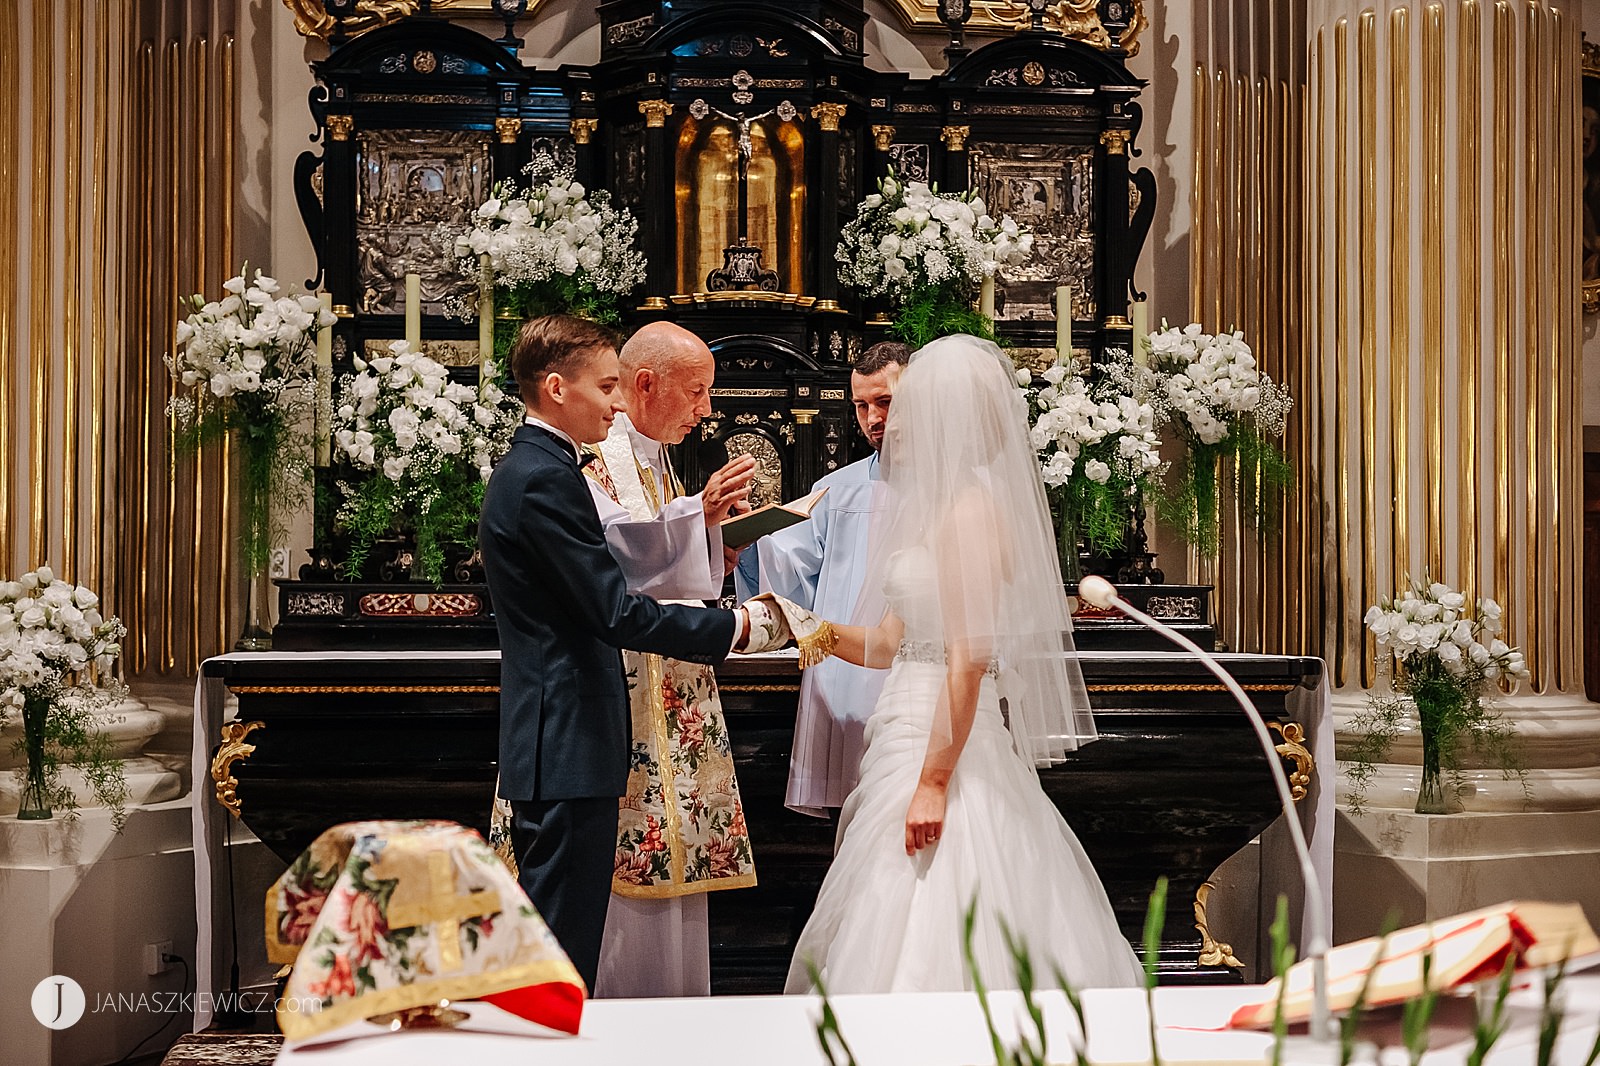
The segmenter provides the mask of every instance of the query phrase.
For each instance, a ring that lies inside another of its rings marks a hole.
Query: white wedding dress
[[[1141,970],[1129,944],[1119,931],[1106,894],[1080,843],[1043,791],[1033,770],[1015,752],[1000,708],[996,669],[982,681],[974,725],[947,789],[947,817],[938,842],[909,857],[905,851],[905,818],[923,763],[945,675],[931,555],[914,549],[895,556],[885,590],[890,609],[905,623],[904,637],[867,728],[860,781],[843,808],[834,860],[798,944],[785,991],[812,991],[807,962],[815,966],[829,994],[970,990],[963,950],[964,915],[975,897],[977,910],[973,952],[986,987],[1015,988],[1014,965],[1001,931],[1001,920],[1032,955],[1035,982],[1052,988],[1057,967],[1076,988],[1140,984]]]

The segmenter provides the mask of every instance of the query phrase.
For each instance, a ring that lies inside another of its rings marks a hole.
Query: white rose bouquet
[[[1206,555],[1216,552],[1218,544],[1218,470],[1223,457],[1234,459],[1242,507],[1260,531],[1270,526],[1272,494],[1292,481],[1292,468],[1275,442],[1283,435],[1292,402],[1287,390],[1260,371],[1250,347],[1239,332],[1214,335],[1203,333],[1199,324],[1162,328],[1148,336],[1149,365],[1158,377],[1152,396],[1159,422],[1172,424],[1188,447],[1174,488],[1160,499],[1161,517],[1176,527]]]
[[[606,191],[591,191],[575,180],[571,170],[542,155],[524,168],[530,183],[525,189],[508,180],[495,185],[491,198],[479,206],[466,228],[442,224],[437,235],[448,253],[457,258],[463,272],[476,277],[481,256],[488,255],[495,282],[516,318],[524,319],[552,313],[571,313],[613,326],[620,325],[619,300],[645,281],[646,259],[637,246],[638,222],[627,209],[615,207]],[[453,310],[467,316],[472,309],[463,305]]]
[[[1519,756],[1510,729],[1485,702],[1485,694],[1500,680],[1516,683],[1530,676],[1521,652],[1500,639],[1502,610],[1495,600],[1484,598],[1470,604],[1464,594],[1440,582],[1416,585],[1369,608],[1363,622],[1381,648],[1387,648],[1395,664],[1394,688],[1415,706],[1423,744],[1423,774],[1416,807],[1417,813],[1446,813],[1454,799],[1440,783],[1441,769],[1459,780],[1461,742],[1466,741],[1479,754],[1498,764],[1506,776],[1521,775]],[[1408,715],[1404,700],[1369,696],[1369,707],[1353,719],[1351,731],[1359,737],[1346,772],[1352,784],[1349,804],[1358,810],[1376,763],[1384,758]]]
[[[443,577],[445,545],[471,545],[486,483],[494,461],[507,449],[522,407],[490,381],[474,387],[451,380],[448,368],[399,341],[391,345],[387,355],[367,361],[355,359],[357,373],[344,377],[334,421],[334,444],[338,455],[357,471],[369,472],[369,477],[338,482],[343,499],[337,517],[352,538],[344,566],[347,576],[358,577],[376,539],[395,533],[413,533],[416,538],[416,575],[436,585]]]
[[[900,183],[892,174],[879,181],[879,192],[865,197],[854,219],[843,228],[835,256],[841,267],[840,280],[866,298],[885,298],[896,308],[895,334],[908,343],[918,347],[939,336],[962,332],[994,340],[993,323],[970,307],[976,287],[1004,266],[1023,262],[1032,252],[1033,235],[1008,216],[995,220],[977,194],[942,194],[922,182]]]
[[[1155,425],[1156,411],[1145,399],[1147,379],[1123,350],[1113,349],[1095,384],[1057,364],[1036,376],[1026,369],[1017,370],[1017,381],[1027,404],[1031,440],[1039,459],[1042,476],[1058,526],[1064,572],[1070,581],[1078,576],[1078,541],[1081,536],[1092,553],[1103,554],[1121,548],[1131,506],[1152,486],[1162,467]]]
[[[121,829],[127,793],[120,762],[112,756],[109,741],[90,727],[92,711],[115,704],[125,693],[112,678],[97,686],[92,678],[109,673],[120,653],[120,642],[126,631],[120,620],[101,616],[98,597],[89,589],[58,579],[47,565],[0,584],[0,723],[20,714],[23,730],[13,749],[26,757],[18,773],[22,786],[21,817],[48,817],[52,807],[75,808],[75,795],[59,778],[63,763],[81,771],[102,804],[111,810],[117,827]]]
[[[240,547],[249,572],[256,575],[267,567],[271,547],[284,531],[273,527],[271,501],[292,503],[304,496],[311,441],[300,425],[311,409],[315,393],[315,342],[318,332],[337,321],[312,294],[281,295],[278,282],[258,271],[247,283],[248,266],[224,284],[225,297],[212,302],[197,294],[184,300],[190,312],[176,327],[176,350],[164,359],[171,375],[182,390],[168,405],[180,428],[179,446],[190,453],[235,432],[242,454]]]

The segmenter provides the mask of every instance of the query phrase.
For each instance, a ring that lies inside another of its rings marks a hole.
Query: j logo
[[[82,988],[73,978],[59,975],[52,975],[39,982],[33,991],[31,999],[31,1008],[37,1020],[46,1027],[57,1030],[71,1027],[82,1017],[86,1006],[86,998]]]

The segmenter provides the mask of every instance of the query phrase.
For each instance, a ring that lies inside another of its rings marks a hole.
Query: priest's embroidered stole
[[[627,794],[621,799],[613,892],[635,898],[667,898],[714,890],[753,886],[756,881],[751,849],[713,667],[627,650],[623,662],[628,683],[632,736]],[[684,491],[664,451],[661,478],[636,452],[621,418],[595,450],[599,458],[584,470],[635,521],[649,521]]]

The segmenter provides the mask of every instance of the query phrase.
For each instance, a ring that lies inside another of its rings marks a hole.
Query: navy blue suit
[[[501,653],[499,792],[513,807],[512,840],[519,862],[521,883],[592,989],[614,865],[618,798],[625,793],[631,743],[629,710],[620,647],[687,661],[716,664],[726,657],[734,636],[735,615],[730,611],[666,605],[627,592],[625,577],[611,555],[590,493],[571,446],[543,428],[524,424],[488,482],[479,527],[479,542],[498,628]]]

